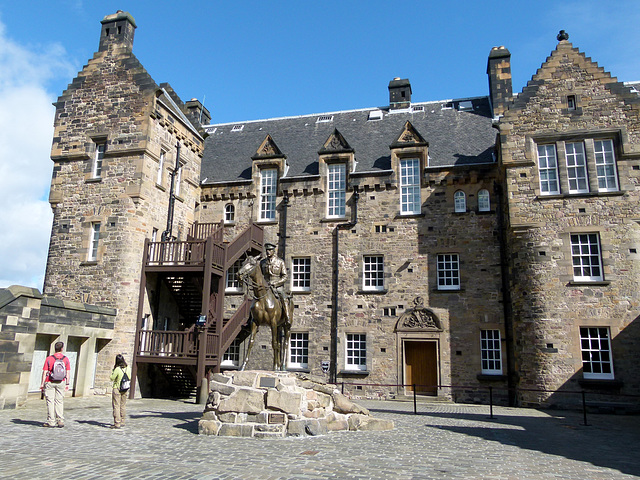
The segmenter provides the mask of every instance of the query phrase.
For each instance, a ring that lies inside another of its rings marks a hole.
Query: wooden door
[[[437,346],[436,342],[428,341],[406,341],[404,344],[405,368],[406,384],[410,385],[407,390],[413,392],[412,384],[416,384],[416,393],[424,395],[437,395],[437,388],[434,386],[438,384]]]

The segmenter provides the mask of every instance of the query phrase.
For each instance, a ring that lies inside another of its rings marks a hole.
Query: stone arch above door
[[[442,328],[440,320],[434,312],[423,305],[424,301],[419,295],[413,301],[414,306],[403,314],[399,319],[395,327],[395,332],[442,332]]]

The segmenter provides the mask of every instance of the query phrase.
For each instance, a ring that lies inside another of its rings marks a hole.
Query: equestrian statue
[[[288,350],[292,320],[293,300],[285,291],[288,275],[285,262],[275,254],[276,245],[267,242],[265,246],[265,258],[249,256],[243,263],[238,272],[239,279],[247,285],[253,295],[254,299],[251,309],[251,333],[249,342],[241,369],[244,370],[260,326],[265,325],[271,327],[273,355],[273,370],[284,370],[286,366],[285,356]]]

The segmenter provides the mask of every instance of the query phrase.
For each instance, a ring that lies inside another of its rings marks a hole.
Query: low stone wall
[[[343,395],[333,386],[308,376],[289,372],[235,371],[212,375],[209,384],[209,397],[199,424],[199,433],[203,435],[233,436],[266,438],[273,437],[320,435],[335,431],[375,430],[380,431],[394,429],[393,421],[373,418],[367,409],[356,404]]]

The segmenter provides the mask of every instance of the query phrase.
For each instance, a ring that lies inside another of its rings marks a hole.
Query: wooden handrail
[[[157,242],[149,242],[146,254],[146,265],[198,265],[204,263],[205,245],[204,241],[197,240],[195,241],[179,241]]]
[[[137,335],[138,355],[145,356],[169,356],[181,358],[190,357],[196,358],[197,353],[196,340],[193,332],[187,331],[142,330],[140,330]]]
[[[223,327],[221,337],[221,344],[223,352],[229,347],[238,330],[247,320],[249,316],[252,303],[251,299],[245,299],[244,301],[232,316]]]

